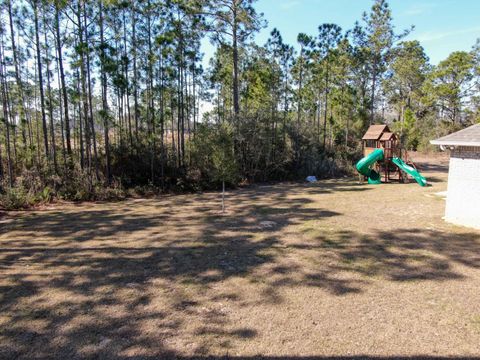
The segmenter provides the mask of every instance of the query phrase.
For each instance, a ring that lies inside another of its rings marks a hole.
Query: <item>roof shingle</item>
[[[364,136],[363,135],[362,140],[378,140],[382,134],[382,133],[386,132],[390,132],[388,126],[383,124],[384,125],[371,125],[368,129]]]
[[[431,141],[429,142],[434,145],[459,146],[473,146],[480,147],[480,124],[476,124],[469,127],[445,136]]]
[[[395,140],[396,139],[396,135],[394,133],[390,132],[384,132],[381,137],[380,140],[383,141]]]

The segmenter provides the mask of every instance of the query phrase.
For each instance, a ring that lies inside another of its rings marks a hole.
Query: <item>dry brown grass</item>
[[[277,356],[285,359],[303,356],[451,356],[480,357],[480,232],[443,223],[444,201],[432,195],[445,189],[446,163],[442,157],[432,162],[420,164],[433,186],[422,188],[414,183],[373,186],[350,180],[329,180],[313,184],[280,184],[233,191],[228,194],[228,214],[221,216],[217,193],[175,196],[100,204],[60,205],[48,210],[7,214],[0,223],[0,358],[90,358],[151,359],[159,357],[251,356]]]

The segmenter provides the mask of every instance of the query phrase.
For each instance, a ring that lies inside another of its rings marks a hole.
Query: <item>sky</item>
[[[451,52],[462,50],[469,51],[475,42],[480,36],[480,0],[390,0],[389,4],[391,9],[395,28],[398,33],[414,25],[416,29],[405,39],[414,40],[419,40],[432,64],[437,64],[448,56]],[[255,5],[257,12],[263,14],[269,25],[255,36],[256,43],[264,45],[273,27],[279,29],[285,42],[295,46],[298,33],[302,32],[312,35],[316,35],[318,26],[323,23],[335,23],[339,25],[345,30],[352,28],[356,20],[361,20],[362,13],[369,10],[374,0],[258,0]],[[207,64],[214,48],[205,40],[201,49],[205,54],[204,63]]]

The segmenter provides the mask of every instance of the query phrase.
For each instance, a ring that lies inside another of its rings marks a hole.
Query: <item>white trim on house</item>
[[[456,146],[469,146],[480,147],[480,141],[456,141],[442,140],[438,139],[436,140],[432,140],[429,142],[433,145]]]

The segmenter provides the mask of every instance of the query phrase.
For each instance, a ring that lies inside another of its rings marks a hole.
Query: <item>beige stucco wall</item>
[[[480,147],[459,147],[451,152],[449,169],[447,198],[446,205],[445,220],[452,223],[469,227],[480,228]]]

